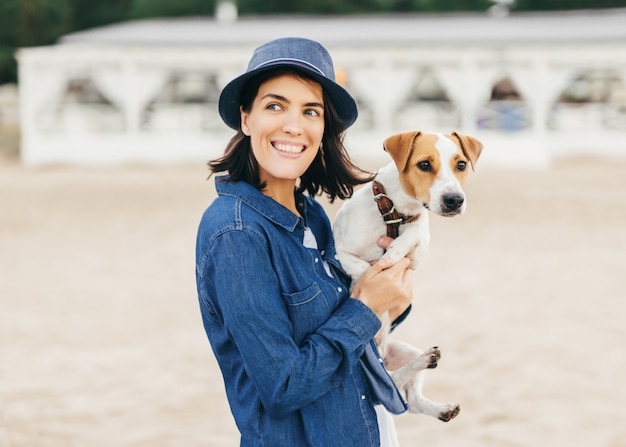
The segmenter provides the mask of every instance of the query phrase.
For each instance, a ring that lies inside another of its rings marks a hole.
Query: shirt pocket
[[[290,293],[283,293],[283,298],[287,306],[289,317],[293,327],[293,335],[294,339],[298,344],[303,341],[305,337],[314,332],[329,318],[332,310],[318,283],[314,283],[302,291]]]

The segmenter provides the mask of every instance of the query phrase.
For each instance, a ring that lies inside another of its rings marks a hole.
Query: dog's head
[[[399,173],[399,179],[403,189],[408,195],[417,199],[433,212],[443,216],[451,216],[463,213],[466,207],[465,195],[462,188],[468,173],[468,163],[473,169],[481,153],[483,144],[473,137],[454,132],[446,135],[425,133],[414,131],[394,135],[386,139],[383,145],[385,150],[389,153],[396,165]]]

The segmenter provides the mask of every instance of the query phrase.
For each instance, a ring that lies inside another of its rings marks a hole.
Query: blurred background
[[[360,119],[349,134],[351,150],[359,157],[380,153],[378,143],[388,134],[409,129],[461,130],[482,138],[486,146],[498,148],[487,152],[486,162],[545,166],[564,153],[624,154],[623,131],[626,126],[625,46],[626,34],[626,10],[618,0],[587,2],[487,0],[433,2],[424,0],[404,1],[271,2],[119,0],[108,2],[80,1],[3,0],[0,13],[0,123],[3,153],[19,158],[26,165],[53,163],[110,164],[129,162],[163,163],[197,161],[218,154],[229,136],[215,110],[220,88],[244,68],[253,49],[264,41],[289,34],[321,40],[333,53],[338,78],[359,101]]]
[[[422,416],[404,415],[397,418],[401,446],[530,447],[625,447],[626,300],[626,1],[545,1],[361,0],[357,1],[41,0],[0,0],[0,447],[219,447],[239,445],[237,433],[224,394],[223,384],[201,324],[195,290],[194,265],[195,230],[201,214],[216,195],[205,162],[221,153],[231,133],[217,115],[217,99],[222,86],[244,69],[255,46],[275,37],[298,35],[322,41],[332,53],[338,80],[351,91],[359,103],[360,118],[347,134],[347,148],[358,163],[373,170],[390,161],[380,146],[387,135],[405,130],[458,131],[477,137],[486,146],[466,185],[468,213],[453,219],[431,218],[431,251],[419,269],[414,311],[394,335],[423,348],[438,345],[444,354],[439,367],[426,378],[425,394],[435,400],[460,402],[462,413],[448,425]],[[332,219],[340,204],[320,198]]]

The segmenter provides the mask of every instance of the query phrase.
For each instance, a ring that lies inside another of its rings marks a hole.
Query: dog
[[[440,134],[411,131],[390,136],[383,142],[383,147],[393,160],[379,171],[373,181],[364,185],[342,204],[334,219],[333,228],[338,258],[342,266],[355,283],[374,261],[382,257],[390,258],[394,263],[406,256],[411,260],[411,268],[415,269],[426,253],[430,240],[428,211],[446,217],[459,215],[465,212],[467,204],[465,193],[462,188],[467,176],[469,166],[473,169],[483,149],[483,144],[473,137],[456,132]],[[433,402],[422,395],[423,371],[437,366],[441,353],[436,346],[424,352],[405,342],[389,339],[391,324],[387,313],[382,318],[383,326],[375,338],[386,369],[409,406],[409,412],[425,414],[448,422],[460,413],[460,405]],[[386,234],[394,239],[385,251],[376,244],[379,237]],[[391,414],[387,415],[392,437],[396,437]],[[391,443],[397,446],[397,439]]]

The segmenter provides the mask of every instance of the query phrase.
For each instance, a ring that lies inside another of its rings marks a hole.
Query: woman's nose
[[[293,113],[287,113],[285,116],[285,121],[283,126],[283,130],[288,133],[293,134],[301,134],[303,131],[302,120],[302,116],[298,113],[299,114]]]

